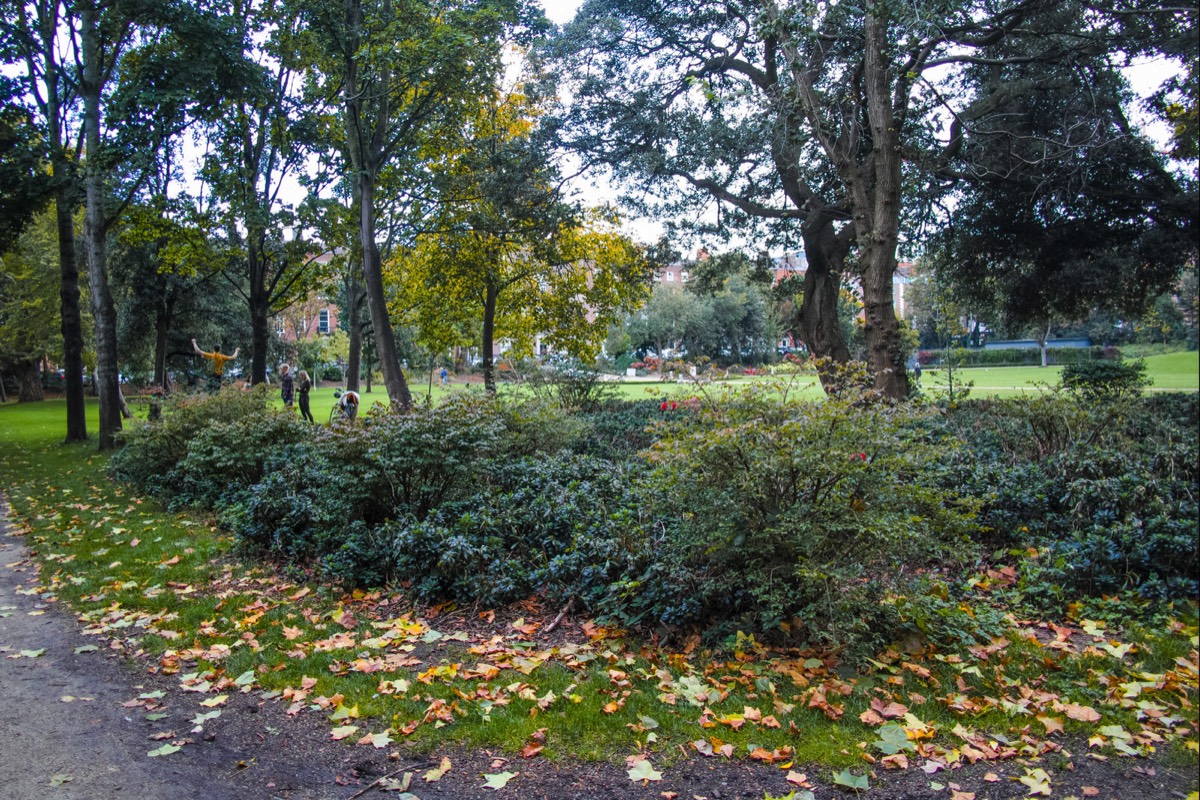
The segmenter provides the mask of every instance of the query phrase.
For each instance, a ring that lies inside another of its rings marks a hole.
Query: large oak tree
[[[809,260],[798,327],[805,343],[814,354],[842,361],[850,357],[837,325],[837,293],[842,277],[857,277],[863,296],[868,363],[878,389],[891,398],[908,393],[901,338],[894,311],[892,279],[906,219],[922,216],[931,201],[965,178],[963,143],[978,133],[984,118],[1055,77],[1030,69],[1025,79],[975,85],[984,92],[953,90],[958,77],[975,68],[1071,62],[1080,52],[1118,61],[1145,47],[1141,18],[1190,12],[1134,0],[1104,7],[1036,0],[929,2],[798,3],[764,0],[588,0],[557,42],[564,73],[572,76],[574,103],[568,140],[580,153],[636,186],[658,194],[662,213],[687,214],[715,200],[724,210],[725,223],[753,222],[770,231],[798,230]],[[1082,136],[1067,143],[1086,150],[1095,140]]]

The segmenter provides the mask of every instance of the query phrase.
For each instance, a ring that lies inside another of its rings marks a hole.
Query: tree
[[[725,226],[752,221],[780,236],[790,223],[798,226],[809,263],[798,320],[802,338],[814,354],[843,360],[850,356],[837,330],[837,295],[842,276],[857,277],[862,292],[867,359],[878,389],[891,398],[907,394],[902,339],[892,305],[892,281],[903,221],[915,225],[954,182],[967,177],[960,162],[964,142],[988,127],[978,120],[1037,88],[1044,75],[1028,72],[1033,83],[998,80],[982,94],[946,90],[971,69],[1023,64],[1073,63],[1076,53],[1122,54],[1122,41],[1140,53],[1147,48],[1123,17],[1145,11],[1131,1],[1112,11],[1039,0],[902,5],[876,0],[858,4],[779,5],[775,0],[667,0],[588,0],[557,42],[563,73],[573,76],[572,146],[630,183],[660,191],[676,187],[662,207],[668,214],[716,200]],[[1077,138],[1068,143],[1083,150],[1094,142]],[[1148,13],[1192,13],[1152,7]]]
[[[424,144],[436,140],[440,131],[452,130],[472,97],[489,90],[502,66],[499,45],[505,28],[518,22],[518,3],[463,0],[435,4],[422,0],[294,0],[294,7],[310,32],[317,69],[311,79],[324,88],[324,97],[340,97],[349,172],[354,182],[354,207],[358,208],[365,294],[374,332],[374,340],[390,401],[401,410],[411,408],[412,398],[399,363],[395,334],[389,319],[377,230],[378,188],[382,173],[389,169],[407,177],[420,162]]]
[[[628,331],[633,349],[642,350],[651,346],[659,359],[659,375],[663,374],[663,362],[682,348],[684,337],[696,327],[696,322],[703,317],[705,309],[701,300],[695,295],[676,287],[660,284],[654,288],[650,298],[643,308],[633,313],[629,318]]]
[[[943,282],[961,302],[995,318],[1010,328],[1033,329],[1043,343],[1051,324],[1085,319],[1097,309],[1137,318],[1152,299],[1172,285],[1183,266],[1196,255],[1196,192],[1168,170],[1153,144],[1137,134],[1125,116],[1126,84],[1104,53],[1078,53],[1060,65],[1036,60],[1017,42],[995,55],[1003,65],[983,64],[964,73],[965,86],[986,97],[996,92],[995,84],[1035,87],[1005,98],[993,111],[978,114],[977,132],[962,148],[967,174],[948,226],[934,238],[930,260]],[[1043,26],[1046,40],[1068,38],[1053,18]]]
[[[265,382],[271,335],[270,318],[308,295],[318,283],[315,257],[325,249],[304,239],[295,208],[281,199],[281,188],[301,175],[318,128],[317,109],[306,104],[301,94],[302,53],[297,31],[299,24],[282,3],[243,0],[230,6],[232,19],[244,58],[254,65],[246,82],[228,93],[209,128],[210,144],[203,175],[222,204],[212,229],[223,232],[229,267],[226,272],[228,285],[244,299],[251,321],[251,383]]]
[[[73,118],[78,98],[78,80],[73,74],[73,64],[64,61],[59,46],[60,29],[71,13],[63,0],[3,0],[0,4],[0,31],[5,57],[20,68],[21,91],[32,103],[37,112],[36,123],[47,150],[56,213],[61,334],[63,341],[63,367],[66,402],[66,442],[83,441],[87,438],[83,376],[84,343],[78,267],[76,259],[74,211],[78,201],[77,166],[82,143]]]
[[[12,98],[16,89],[15,81],[0,75],[0,253],[6,252],[13,246],[24,228],[46,204],[51,194],[50,178],[46,173],[46,156],[43,139],[34,122],[32,114]]]
[[[97,392],[99,399],[99,449],[113,448],[123,408],[118,382],[117,315],[109,283],[108,238],[122,208],[132,200],[156,162],[157,151],[181,131],[195,113],[210,106],[223,89],[246,78],[238,68],[238,53],[222,24],[224,20],[203,5],[189,2],[115,3],[80,0],[70,4],[65,35],[74,52],[75,70],[69,77],[78,90],[84,151],[85,243],[93,310]]]
[[[484,381],[488,391],[495,392],[494,349],[498,336],[526,349],[539,332],[553,345],[587,361],[594,357],[605,331],[620,309],[634,304],[648,284],[648,270],[638,248],[616,231],[616,219],[598,208],[585,215],[562,197],[562,182],[537,125],[539,101],[523,89],[508,91],[494,89],[464,126],[459,141],[443,148],[433,166],[436,205],[415,245],[398,259],[399,289],[396,305],[413,309],[424,342],[434,352],[471,343],[464,335],[479,320]]]
[[[605,213],[593,212],[590,218],[552,230],[546,239],[525,239],[511,228],[503,231],[476,228],[419,237],[417,247],[398,253],[391,265],[401,290],[395,302],[400,318],[410,320],[420,333],[420,341],[433,352],[452,346],[472,344],[465,331],[478,330],[485,384],[490,393],[496,390],[493,354],[496,340],[507,340],[516,352],[529,352],[534,338],[540,334],[548,345],[586,362],[595,358],[610,326],[624,309],[635,306],[648,287],[648,271],[640,248],[616,230],[616,221]]]
[[[28,225],[16,244],[0,257],[0,372],[16,375],[18,382],[18,395],[21,402],[43,400],[40,367],[48,358],[59,362],[62,348],[57,300],[60,282],[57,260],[57,238],[56,215],[52,210],[39,215]]]

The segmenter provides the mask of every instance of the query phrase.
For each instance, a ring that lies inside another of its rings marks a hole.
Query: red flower
[[[869,459],[866,453],[858,453],[853,457],[865,462]]]
[[[677,402],[673,401],[671,401],[670,406],[671,411],[677,410],[678,406]]]
[[[663,401],[660,407],[660,410],[665,411],[668,409],[668,403],[667,401]]]

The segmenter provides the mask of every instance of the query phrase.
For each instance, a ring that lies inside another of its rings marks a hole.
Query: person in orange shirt
[[[208,380],[207,389],[210,393],[219,391],[223,381],[224,364],[237,358],[240,348],[236,348],[232,355],[221,354],[221,349],[219,344],[214,345],[214,352],[203,352],[198,346],[195,339],[191,339],[193,346],[196,353],[210,362],[210,371]]]

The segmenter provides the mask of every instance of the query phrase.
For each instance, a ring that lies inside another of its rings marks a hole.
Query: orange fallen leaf
[[[1078,721],[1089,722],[1097,722],[1101,720],[1101,715],[1093,708],[1072,703],[1062,705],[1062,710],[1070,718]]]

